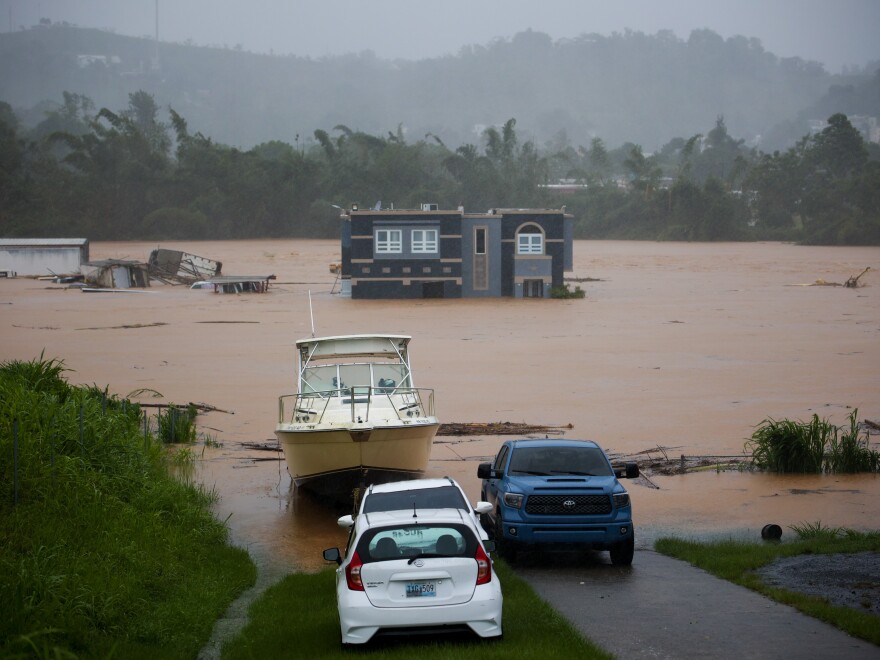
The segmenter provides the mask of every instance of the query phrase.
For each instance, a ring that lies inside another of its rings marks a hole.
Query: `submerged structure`
[[[564,273],[573,269],[573,218],[563,209],[492,209],[486,213],[467,213],[463,210],[440,210],[435,204],[423,204],[419,210],[387,209],[361,210],[355,205],[342,216],[342,291],[356,298],[449,298],[472,297],[549,297],[552,288],[563,286]]]

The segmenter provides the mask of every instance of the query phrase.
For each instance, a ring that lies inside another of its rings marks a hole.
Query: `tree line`
[[[10,105],[0,102],[0,225],[5,236],[84,236],[94,240],[230,239],[268,237],[337,237],[339,210],[357,202],[362,207],[418,208],[423,202],[481,212],[490,208],[565,207],[575,218],[575,238],[619,238],[702,241],[771,239],[827,244],[880,244],[880,149],[865,141],[843,113],[832,114],[822,132],[804,137],[790,150],[768,154],[749,148],[729,134],[722,116],[707,133],[675,138],[650,155],[639,144],[626,143],[612,150],[599,138],[577,147],[563,137],[542,146],[518,138],[515,119],[485,129],[480,142],[451,149],[430,132],[416,141],[407,140],[403,127],[378,136],[339,125],[330,130],[316,130],[311,145],[270,141],[247,150],[227,146],[189,129],[185,118],[169,107],[166,123],[152,95],[141,91],[130,94],[128,106],[118,111],[95,107],[87,97],[65,91],[63,102],[32,130],[23,130]]]

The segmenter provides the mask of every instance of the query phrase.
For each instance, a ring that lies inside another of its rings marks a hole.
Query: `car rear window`
[[[477,540],[472,531],[465,525],[450,523],[438,524],[408,524],[367,530],[358,541],[357,546],[358,555],[364,563],[418,557],[473,557],[476,551]]]
[[[371,493],[367,495],[364,502],[363,513],[371,513],[400,510],[452,508],[468,511],[468,506],[461,493],[457,487],[451,485],[434,488],[427,488],[381,493]]]

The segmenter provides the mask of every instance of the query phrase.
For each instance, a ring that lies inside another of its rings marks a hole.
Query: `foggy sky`
[[[457,53],[463,45],[486,45],[497,38],[508,38],[528,28],[548,34],[555,40],[592,32],[607,35],[627,29],[653,34],[661,30],[670,30],[685,40],[693,29],[709,28],[723,37],[741,35],[760,39],[765,49],[781,57],[796,57],[821,62],[831,74],[840,72],[842,66],[859,65],[880,59],[880,0],[730,0],[723,6],[714,0],[619,0],[615,3],[573,0],[401,0],[158,0],[160,41],[192,41],[195,45],[237,47],[253,52],[319,57],[372,50],[379,58],[421,59]],[[156,0],[0,0],[0,32],[33,26],[41,18],[110,30],[125,35],[154,37]]]

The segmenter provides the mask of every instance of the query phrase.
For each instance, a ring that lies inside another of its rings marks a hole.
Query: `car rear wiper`
[[[424,558],[429,558],[444,557],[447,555],[441,555],[434,553],[418,553],[412,557],[407,561],[408,565],[412,565],[417,559]]]

